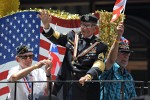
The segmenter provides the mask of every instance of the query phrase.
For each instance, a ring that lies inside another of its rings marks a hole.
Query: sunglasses
[[[17,56],[23,59],[27,59],[29,57],[31,59],[35,56],[33,55],[26,55],[22,56]]]
[[[130,54],[132,52],[128,51],[119,51],[123,54]]]
[[[91,28],[97,26],[94,24],[88,25],[84,24],[81,24],[81,28]]]

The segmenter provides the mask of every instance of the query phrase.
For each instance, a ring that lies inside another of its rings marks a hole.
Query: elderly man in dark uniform
[[[61,34],[60,33],[53,30],[49,23],[52,19],[48,12],[43,10],[44,11],[41,11],[39,16],[43,22],[44,28],[43,34],[51,41],[56,44],[58,44],[66,47],[66,51],[62,66],[58,74],[57,79],[58,81],[75,80],[79,80],[78,82],[62,83],[58,82],[54,83],[53,94],[57,95],[60,90],[62,91],[60,95],[57,97],[61,100],[90,100],[94,99],[95,100],[99,100],[99,83],[93,82],[85,82],[87,81],[94,80],[98,80],[98,76],[103,72],[105,68],[104,61],[105,54],[107,51],[108,47],[95,36],[94,33],[96,30],[98,19],[97,17],[91,14],[84,15],[80,17],[81,23],[81,32],[76,32],[72,31],[65,35]]]

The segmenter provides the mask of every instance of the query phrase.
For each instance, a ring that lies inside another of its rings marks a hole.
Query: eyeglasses
[[[81,24],[81,28],[91,28],[97,26],[94,24],[88,25],[84,24]]]
[[[26,55],[22,56],[17,56],[23,59],[27,59],[29,57],[31,59],[33,59],[34,55]]]
[[[119,51],[123,54],[131,54],[131,52],[129,51]]]

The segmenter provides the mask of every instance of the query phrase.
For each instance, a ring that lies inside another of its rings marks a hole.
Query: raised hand
[[[117,34],[120,36],[122,36],[124,32],[124,26],[123,22],[120,22],[118,26],[117,27]]]
[[[50,24],[49,24],[52,20],[52,18],[50,14],[49,14],[47,10],[41,10],[39,16],[44,26],[44,29],[48,29],[50,26]]]

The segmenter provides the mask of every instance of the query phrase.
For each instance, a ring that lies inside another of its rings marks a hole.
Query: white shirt
[[[28,100],[28,99],[29,89],[28,91],[26,84],[28,83],[17,83],[17,87],[16,100]],[[40,94],[41,95],[44,95],[45,89],[45,88],[47,84],[46,82],[41,82],[37,83],[38,82],[34,83],[33,90],[33,97],[34,99],[32,100],[35,100],[35,98],[38,98]],[[30,78],[30,81],[47,81],[46,74],[44,70],[40,68],[38,69],[36,69],[31,72],[32,78]],[[8,84],[10,91],[9,95],[8,96],[8,100],[14,100],[14,94],[15,94],[14,92],[15,88],[15,84],[13,83],[8,83]],[[9,71],[7,78],[7,81],[11,76],[12,74],[22,69],[21,68],[18,64],[18,66],[12,67]],[[23,77],[22,79],[18,80],[19,81],[25,82],[24,81]]]

